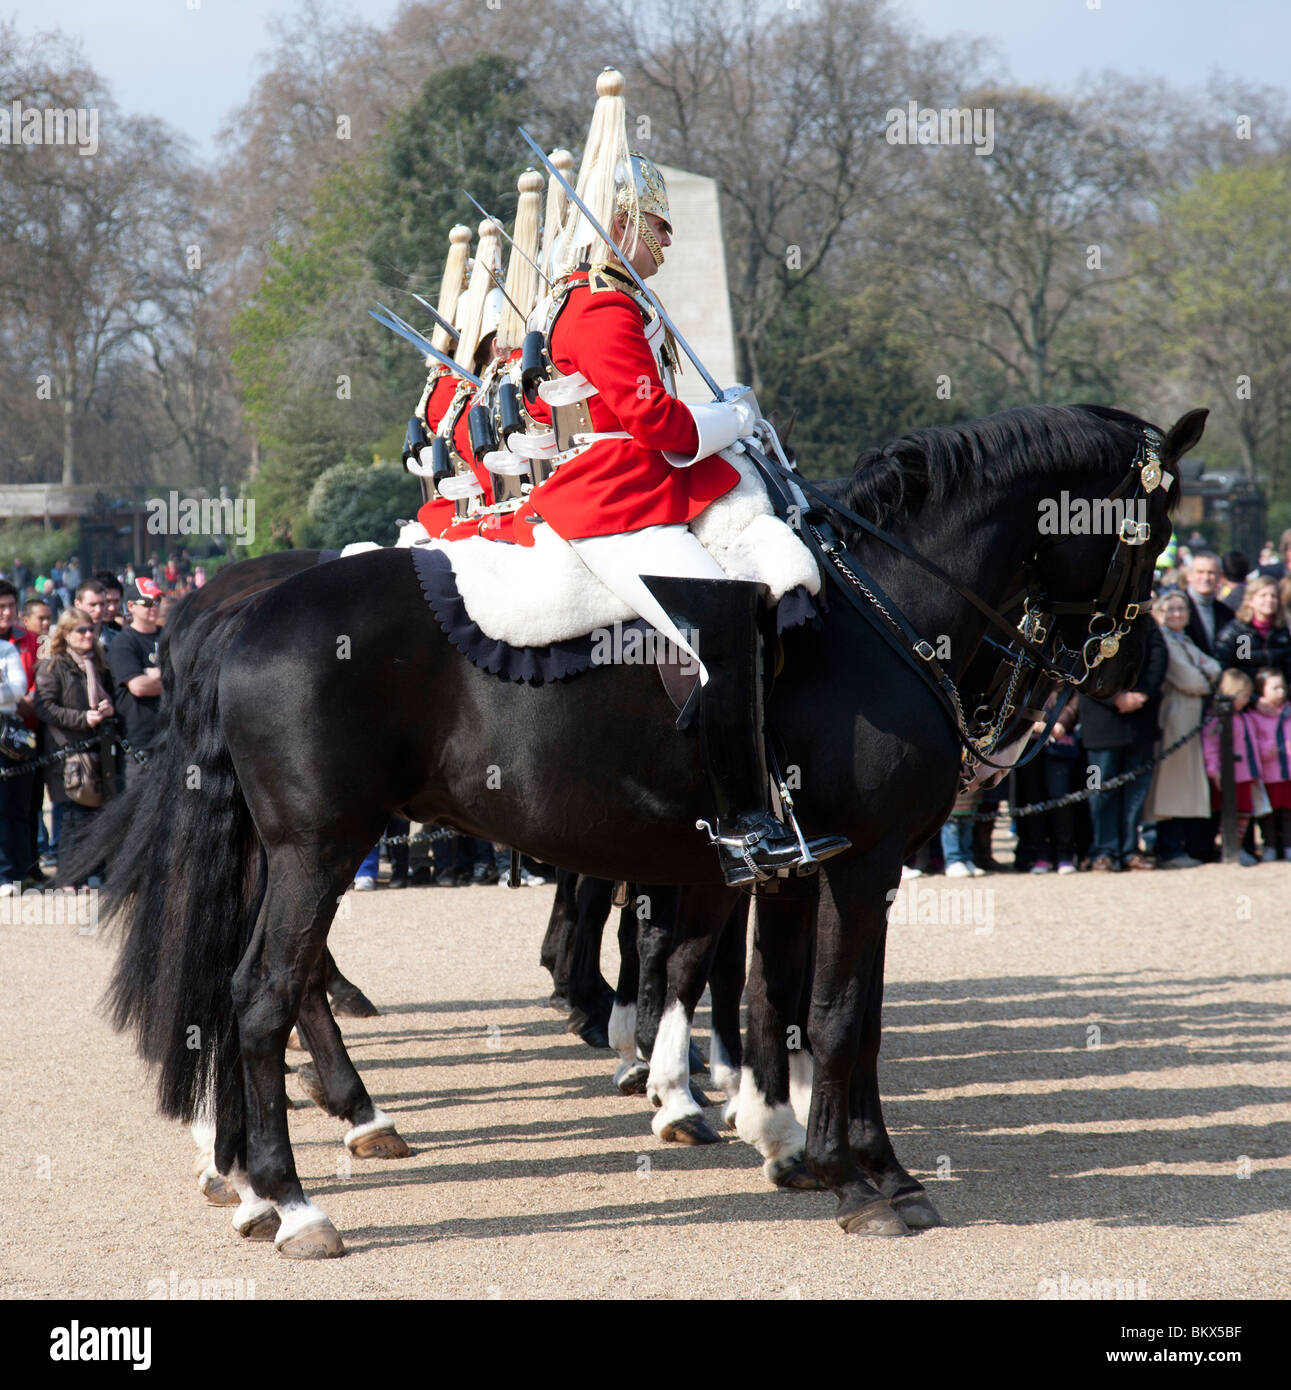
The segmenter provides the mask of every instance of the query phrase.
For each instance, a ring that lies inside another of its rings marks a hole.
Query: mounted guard
[[[699,671],[698,722],[702,760],[715,817],[707,828],[729,885],[765,880],[780,871],[806,871],[850,845],[842,836],[807,838],[773,812],[763,715],[764,654],[760,627],[761,585],[730,579],[687,525],[740,482],[740,473],[720,453],[754,431],[760,412],[747,391],[707,404],[685,404],[674,395],[677,358],[670,332],[623,266],[626,261],[643,277],[656,273],[671,242],[672,224],[664,180],[649,158],[628,151],[622,75],[609,68],[597,79],[598,98],[575,192],[592,217],[569,205],[556,241],[542,250],[555,284],[532,312],[520,372],[531,419],[549,406],[553,429],[513,436],[509,447],[531,461],[535,479],[512,512],[509,540],[532,546],[533,528],[544,523],[571,545],[585,565],[610,591],[692,661]],[[535,335],[540,335],[542,379],[534,393]],[[450,526],[444,535],[489,534],[486,528]],[[469,335],[469,309],[457,360]],[[613,238],[608,244],[592,219]]]

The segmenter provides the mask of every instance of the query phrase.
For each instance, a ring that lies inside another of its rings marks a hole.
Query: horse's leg
[[[215,1159],[217,1128],[215,1112],[212,1104],[208,1102],[207,1107],[195,1116],[190,1126],[190,1132],[198,1150],[193,1170],[198,1180],[198,1188],[209,1204],[219,1206],[239,1204],[240,1199],[232,1184],[219,1172]]]
[[[626,911],[630,911],[635,918],[639,977],[635,1016],[635,1038],[636,1056],[641,1059],[652,1059],[664,1008],[668,984],[668,959],[671,946],[680,890],[670,885],[629,884]],[[642,1068],[633,1072],[634,1092],[644,1094],[650,1067],[647,1061]]]
[[[379,1011],[359,988],[347,979],[339,970],[329,948],[325,953],[324,971],[326,992],[331,998],[331,1011],[337,1017],[379,1017]]]
[[[398,1132],[394,1121],[373,1103],[348,1054],[319,978],[325,975],[330,953],[324,952],[325,958],[306,986],[300,1002],[298,1027],[312,1060],[298,1068],[297,1079],[317,1105],[332,1115],[345,1120],[350,1127],[343,1140],[348,1150],[357,1158],[405,1158],[412,1152]]]
[[[905,1235],[910,1230],[878,1189],[868,1181],[857,1164],[850,1142],[850,1099],[853,1073],[858,1064],[871,976],[881,952],[886,920],[885,891],[899,883],[901,846],[894,835],[866,855],[848,855],[827,862],[817,926],[817,950],[808,1030],[815,1062],[805,1158],[809,1168],[840,1199],[836,1219],[848,1234]]]
[[[733,1125],[739,1092],[743,1052],[740,1024],[740,1008],[745,984],[748,916],[751,899],[747,893],[733,893],[727,920],[718,940],[709,973],[712,1025],[708,1069],[713,1086],[726,1096],[727,1103],[723,1110],[723,1124]]]
[[[628,901],[620,911],[618,934],[620,965],[608,1029],[609,1044],[621,1057],[614,1078],[615,1084],[623,1094],[643,1094],[648,1073],[648,1063],[637,1054],[636,1023],[640,982],[640,958],[638,952],[638,927],[635,904],[630,891]]]
[[[805,1005],[810,995],[813,930],[819,891],[818,880],[784,880],[775,893],[757,895],[752,963],[748,981],[748,1027],[739,1098],[734,1111],[738,1136],[755,1147],[764,1158],[764,1174],[775,1186],[803,1190],[818,1190],[822,1186],[803,1163],[811,1079],[811,1056],[807,1048]]]
[[[573,939],[576,927],[575,889],[579,875],[574,871],[557,867],[555,893],[547,927],[540,950],[540,964],[551,973],[553,980],[553,992],[548,1002],[562,1010],[569,1008],[569,982]]]
[[[675,905],[669,913],[666,985],[656,1036],[652,1047],[647,1096],[658,1109],[652,1125],[655,1134],[664,1141],[694,1144],[720,1142],[720,1137],[704,1118],[690,1081],[690,1045],[693,1014],[707,982],[717,943],[730,917],[729,890],[724,887],[693,886],[673,891]],[[659,909],[652,903],[652,917]]]
[[[580,876],[575,891],[577,917],[569,974],[569,998],[572,1009],[568,1027],[592,1047],[609,1048],[608,1025],[615,994],[601,974],[600,961],[603,931],[611,909],[614,885],[610,880]]]
[[[942,1224],[940,1217],[922,1185],[908,1173],[897,1159],[884,1122],[878,1084],[878,1058],[880,1047],[886,922],[871,972],[866,999],[858,1062],[853,1075],[850,1097],[851,1120],[849,1130],[851,1147],[861,1171],[882,1193],[909,1227],[926,1228]]]
[[[296,1258],[321,1258],[345,1253],[340,1236],[326,1215],[306,1198],[297,1175],[288,1132],[283,1057],[287,1036],[296,1020],[310,977],[317,967],[337,903],[365,850],[381,832],[379,824],[366,833],[356,849],[305,846],[287,843],[268,848],[268,886],[248,948],[234,973],[232,990],[244,1076],[248,1186],[243,1190],[236,1169],[230,1176],[244,1198],[238,1214],[257,1201],[272,1206],[281,1224],[274,1242],[280,1254]]]

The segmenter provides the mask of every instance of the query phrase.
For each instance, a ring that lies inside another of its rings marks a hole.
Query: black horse
[[[282,1065],[287,1035],[306,1002],[338,900],[392,813],[453,825],[603,878],[681,887],[678,924],[720,921],[721,884],[713,851],[693,826],[709,810],[695,752],[652,673],[633,666],[602,667],[567,683],[514,686],[480,671],[455,653],[426,607],[407,554],[382,550],[302,571],[247,605],[242,623],[221,628],[218,673],[190,685],[150,781],[172,815],[173,832],[153,868],[169,885],[164,917],[125,910],[129,929],[113,982],[117,1021],[137,1028],[143,1055],[159,1064],[162,1110],[184,1119],[213,1104],[217,1127],[215,1164],[244,1197],[235,1225],[249,1233],[279,1222],[277,1249],[295,1258],[341,1254],[340,1236],[300,1188],[288,1139]],[[934,691],[854,609],[836,600],[817,626],[789,632],[768,715],[797,771],[799,818],[848,835],[854,848],[823,865],[808,1030],[815,1065],[805,1164],[838,1197],[838,1220],[846,1231],[904,1234],[908,1227],[884,1193],[927,1202],[891,1151],[878,1100],[877,1061],[887,898],[909,848],[926,840],[950,809],[960,765],[960,743]],[[1044,536],[1040,508],[1064,492],[1090,501],[1141,490],[1147,425],[1131,415],[1088,407],[1028,407],[953,428],[920,432],[864,457],[854,476],[830,485],[832,495],[938,562],[989,605],[1001,602],[1024,572],[1051,603],[1054,630],[1077,652],[1101,631],[1089,614],[1123,545],[1107,534]],[[838,534],[958,676],[975,654],[986,620],[956,589],[941,587],[860,529],[838,519]],[[666,999],[650,1076],[664,1113],[688,1094],[689,1000]],[[1085,693],[1106,697],[1133,680],[1144,641],[1133,627],[1078,679]],[[1147,492],[1148,527],[1132,557],[1134,597],[1144,600],[1152,561],[1167,540],[1170,486]],[[1200,438],[1205,413],[1189,412],[1156,446],[1165,471]],[[389,1124],[377,1111],[359,1130]]]

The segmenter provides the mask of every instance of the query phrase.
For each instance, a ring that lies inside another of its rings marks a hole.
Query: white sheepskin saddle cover
[[[458,591],[471,618],[488,637],[517,647],[541,646],[586,635],[594,630],[637,617],[580,560],[576,551],[545,524],[535,526],[533,548],[473,537],[457,541],[427,541],[425,530],[415,523],[405,528],[398,545],[423,544],[443,551],[450,558]],[[814,595],[819,591],[819,572],[808,549],[790,527],[776,517],[755,469],[739,453],[722,452],[742,476],[735,489],[708,506],[689,526],[730,579],[766,584],[772,605],[799,585]],[[346,547],[346,555],[369,546]]]

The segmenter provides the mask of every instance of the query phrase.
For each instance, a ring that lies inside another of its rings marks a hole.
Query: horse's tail
[[[141,1056],[158,1067],[159,1108],[168,1116],[190,1121],[229,1085],[238,1084],[240,1060],[230,978],[248,944],[266,887],[265,856],[237,778],[219,718],[218,684],[222,658],[259,596],[254,595],[235,610],[206,614],[191,630],[183,672],[164,667],[170,656],[163,646],[163,685],[171,697],[146,768],[121,796],[109,802],[60,872],[60,880],[78,882],[98,864],[108,863],[101,917],[123,927],[121,947],[105,1000],[116,1028],[133,1031]]]

